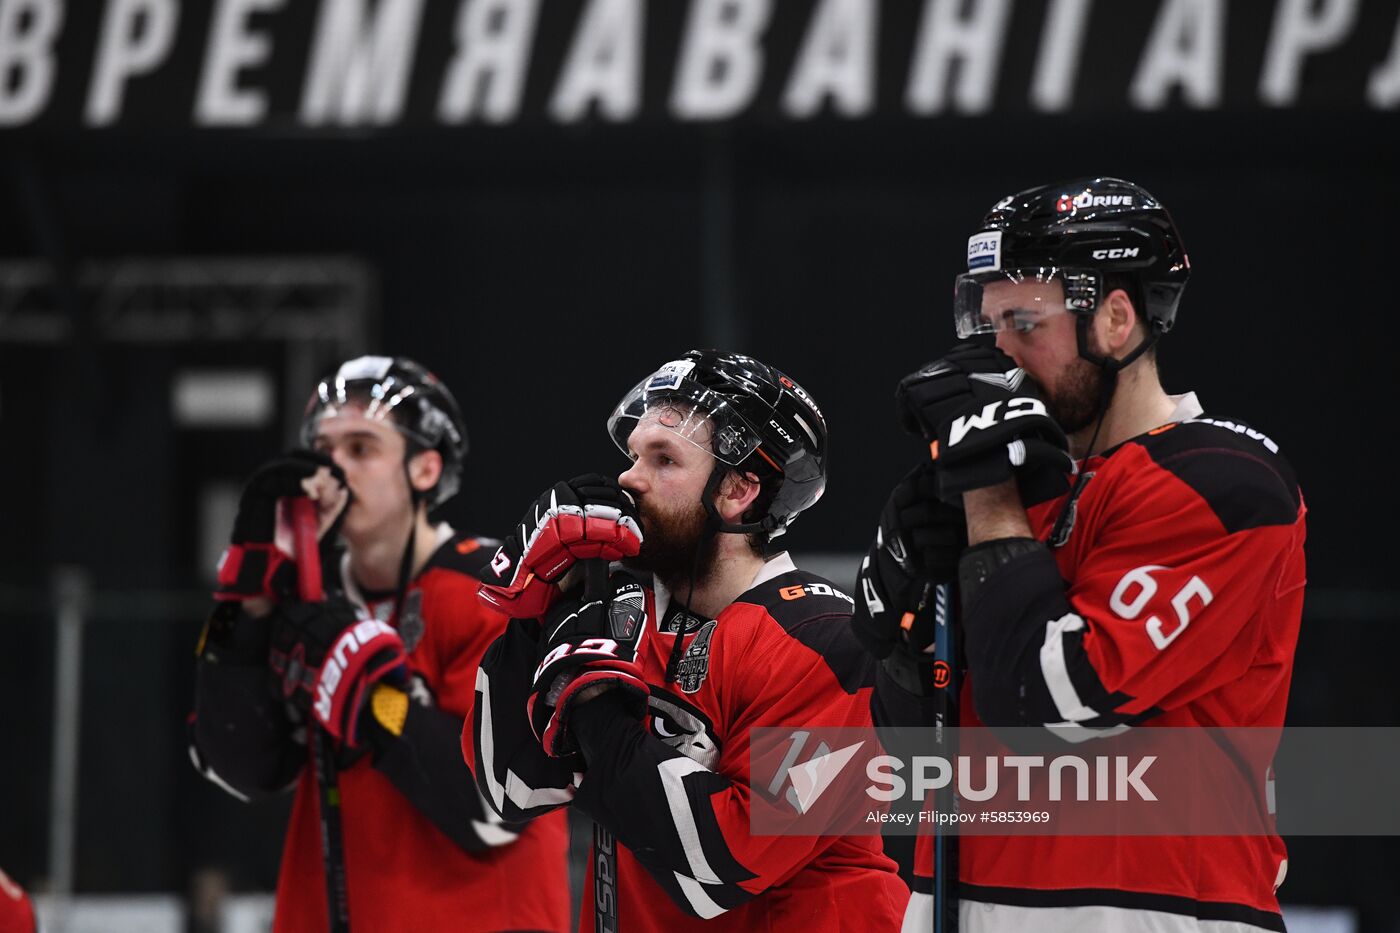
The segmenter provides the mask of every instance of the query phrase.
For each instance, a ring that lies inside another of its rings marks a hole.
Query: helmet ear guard
[[[733,474],[746,472],[734,467],[728,467],[717,461],[702,493],[702,501],[708,517],[707,526],[711,534],[719,532],[738,534],[754,534],[765,535],[770,539],[781,535],[786,529],[771,512],[765,512],[755,521],[725,522],[719,512],[716,500],[720,494],[725,479]],[[759,498],[763,495],[761,487],[763,481],[756,477],[751,481],[760,486]]]

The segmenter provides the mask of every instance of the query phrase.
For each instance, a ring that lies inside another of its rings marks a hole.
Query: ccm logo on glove
[[[1019,397],[1003,401],[992,402],[983,407],[980,413],[975,413],[955,418],[950,427],[948,447],[956,445],[972,431],[984,430],[1014,418],[1037,415],[1049,418],[1045,404],[1038,399],[1030,397]]]
[[[396,631],[385,623],[374,619],[365,619],[343,633],[326,658],[317,683],[314,705],[316,713],[324,720],[330,719],[335,693],[350,664],[352,657],[379,637],[387,635],[394,639],[398,638]]]

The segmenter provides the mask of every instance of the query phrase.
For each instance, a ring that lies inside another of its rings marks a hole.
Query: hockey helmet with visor
[[[954,322],[959,338],[1008,330],[1028,331],[1048,316],[1063,313],[1091,316],[1110,289],[1105,280],[1127,283],[1133,302],[1150,326],[1143,349],[1172,328],[1189,272],[1189,262],[1172,217],[1155,197],[1135,183],[1102,176],[1029,189],[998,200],[968,243],[967,271],[955,279]],[[1059,287],[1016,290],[1014,302],[1001,297],[1008,291],[992,287],[1000,283],[1021,284],[1030,282]],[[1081,346],[1081,355],[1102,362]]]
[[[759,513],[743,524],[721,527],[723,531],[766,534],[770,538],[781,535],[797,514],[817,501],[824,490],[827,438],[825,421],[811,396],[789,377],[750,356],[713,350],[692,350],[646,377],[624,396],[607,420],[609,435],[624,454],[634,457],[627,440],[641,422],[654,422],[714,457],[720,465],[755,475],[772,494],[761,496]],[[716,484],[724,471],[716,468],[711,485]],[[707,492],[706,508],[713,508]]]
[[[422,450],[436,450],[442,455],[443,469],[437,484],[424,496],[431,510],[444,502],[458,491],[468,444],[465,426],[457,403],[445,385],[433,373],[407,357],[363,356],[345,362],[319,382],[308,402],[302,421],[301,442],[308,447],[314,444],[320,423],[330,419],[350,417],[380,421],[392,427],[408,441],[407,458]]]

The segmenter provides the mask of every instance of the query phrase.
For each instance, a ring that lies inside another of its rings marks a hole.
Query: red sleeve
[[[1092,501],[1086,498],[1069,544],[1057,555],[1035,541],[1016,539],[982,544],[966,552],[962,564],[967,651],[977,715],[989,725],[1115,726],[1183,706],[1242,677],[1268,660],[1296,629],[1299,592],[1304,583],[1304,506],[1287,465],[1260,446],[1214,426],[1189,424],[1168,432],[1171,443],[1131,444],[1114,454]]]
[[[850,606],[829,597],[812,599],[799,623],[781,625],[760,606],[738,603],[721,615],[720,624],[728,628],[725,647],[712,661],[710,676],[720,678],[724,693],[723,748],[715,772],[679,753],[601,702],[606,696],[575,711],[576,727],[589,766],[574,802],[579,808],[613,831],[680,907],[702,918],[717,916],[793,875],[830,841],[825,837],[751,834],[750,821],[757,808],[787,812],[789,784],[754,786],[750,772],[751,730],[764,727],[869,726],[874,667],[849,631]],[[752,636],[735,638],[742,626],[751,626]]]
[[[475,696],[476,672],[487,649],[505,630],[507,618],[481,604],[476,597],[478,581],[463,574],[447,571],[433,571],[434,583],[431,594],[425,601],[424,612],[432,614],[426,641],[431,643],[431,657],[425,659],[431,684],[440,707],[464,719],[470,719]]]
[[[34,933],[37,929],[36,917],[31,903],[25,892],[2,871],[0,871],[0,931],[19,933]]]
[[[1268,612],[1279,596],[1304,584],[1296,562],[1301,557],[1302,531],[1300,523],[1274,524],[1228,531],[1206,501],[1186,490],[1167,488],[1129,499],[1132,505],[1114,519],[1068,589],[1069,603],[1086,628],[1082,648],[1107,693],[1122,697],[1115,711],[1131,714],[1178,707],[1241,677],[1255,661],[1261,641],[1270,637]],[[1041,652],[1047,677],[1060,673],[1054,652]],[[1072,617],[1057,629],[1063,633],[1078,624]]]

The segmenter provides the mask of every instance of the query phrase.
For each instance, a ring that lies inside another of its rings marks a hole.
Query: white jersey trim
[[[1179,422],[1198,417],[1205,412],[1195,392],[1188,392],[1183,394],[1169,396],[1170,400],[1175,403],[1175,407],[1168,422]]]
[[[726,909],[721,907],[710,898],[701,884],[694,879],[677,872],[673,872],[675,878],[695,913],[703,919],[711,919],[724,913]]]
[[[506,782],[503,786],[496,776],[494,757],[494,739],[489,676],[478,667],[476,681],[476,690],[479,698],[481,717],[480,767],[486,778],[491,797],[489,802],[499,815],[504,816],[504,801],[508,799],[523,811],[539,806],[555,806],[569,803],[574,795],[574,788],[531,788],[512,770],[506,770]]]
[[[1113,931],[1117,933],[1272,933],[1265,928],[1239,921],[1207,920],[1160,911],[1103,906],[1059,907],[1026,907],[962,900],[959,905],[959,925],[962,933],[1021,933],[1032,930],[1038,933],[1082,933],[1087,930]]]
[[[927,893],[912,892],[904,914],[900,933],[928,933],[934,929],[933,895]]]
[[[696,772],[713,773],[687,757],[667,759],[657,766],[675,827],[694,879],[703,883],[718,884],[724,883],[709,865],[704,853],[683,781],[685,775]]]
[[[1100,714],[1083,703],[1069,676],[1065,656],[1063,640],[1065,634],[1082,630],[1086,627],[1083,618],[1072,612],[1047,623],[1044,641],[1039,653],[1041,671],[1049,692],[1062,719],[1068,722],[1079,722],[1095,718]]]

